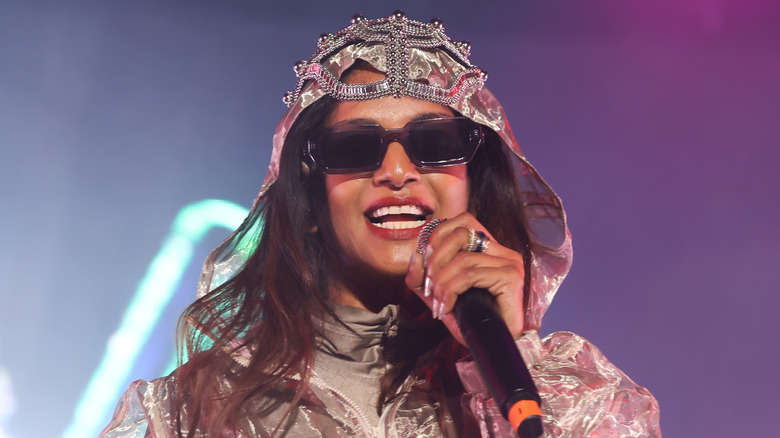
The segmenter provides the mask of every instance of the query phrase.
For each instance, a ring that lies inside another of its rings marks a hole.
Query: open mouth
[[[393,206],[383,206],[367,212],[366,216],[373,225],[381,228],[392,229],[409,229],[423,226],[426,222],[427,216],[431,212],[426,212],[422,207],[415,205],[395,205]]]

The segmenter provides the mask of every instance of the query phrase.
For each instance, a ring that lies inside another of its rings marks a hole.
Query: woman
[[[199,299],[182,315],[181,334],[186,362],[170,376],[150,382],[136,381],[121,400],[114,419],[101,436],[287,436],[513,436],[514,432],[487,395],[451,313],[458,295],[473,287],[485,288],[494,296],[541,393],[546,436],[659,436],[657,403],[645,389],[636,385],[585,340],[567,332],[538,339],[540,320],[571,264],[571,244],[560,200],[521,154],[499,103],[483,85],[487,75],[468,62],[470,46],[450,40],[438,19],[426,24],[411,20],[398,11],[389,17],[369,20],[357,15],[350,26],[334,35],[322,35],[312,59],[295,64],[299,84],[284,99],[290,108],[276,130],[270,170],[245,224],[207,258],[199,286]]]

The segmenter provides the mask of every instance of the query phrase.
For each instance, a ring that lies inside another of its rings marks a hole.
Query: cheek
[[[453,210],[455,210],[459,213],[467,211],[469,203],[469,193],[468,184],[464,183],[451,186],[447,196],[447,202]]]
[[[349,184],[337,175],[326,175],[325,180],[325,186],[327,199],[330,213],[332,217],[336,214],[343,211],[346,203],[350,198]]]
[[[449,214],[458,214],[468,210],[470,189],[464,166],[463,172],[457,172],[437,175],[432,185],[435,189],[438,195],[439,201]]]
[[[345,245],[345,239],[350,235],[347,231],[354,227],[354,222],[362,217],[358,218],[358,210],[357,203],[360,191],[354,180],[351,181],[343,178],[339,175],[327,175],[325,181],[326,193],[331,221],[334,232],[341,245]]]

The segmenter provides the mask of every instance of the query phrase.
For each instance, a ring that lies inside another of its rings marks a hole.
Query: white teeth
[[[407,229],[420,227],[425,224],[425,213],[421,207],[416,205],[395,205],[391,206],[380,207],[370,212],[369,217],[372,219],[380,219],[392,215],[407,215],[424,217],[418,220],[399,220],[371,221],[372,225],[386,229]]]
[[[391,206],[381,207],[371,212],[370,217],[373,218],[378,218],[389,215],[402,214],[406,214],[417,215],[421,216],[425,214],[424,213],[421,207],[414,205],[397,205]]]
[[[418,221],[395,221],[376,223],[372,223],[372,225],[382,228],[389,229],[406,229],[419,227],[425,224],[425,220],[420,220]]]

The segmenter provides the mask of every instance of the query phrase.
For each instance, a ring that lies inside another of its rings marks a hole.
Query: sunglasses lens
[[[317,143],[318,151],[318,160],[325,168],[327,172],[336,173],[341,172],[346,173],[364,170],[372,170],[377,167],[380,162],[381,146],[381,137],[379,133],[373,130],[363,130],[358,129],[342,132],[334,131],[325,133]]]
[[[409,130],[409,146],[412,150],[412,154],[420,166],[428,167],[443,166],[468,162],[472,157],[479,143],[479,130],[475,124],[459,119],[451,119],[438,121],[425,121]]]
[[[398,141],[402,143],[411,161],[419,167],[437,167],[465,163],[471,160],[482,139],[482,134],[478,124],[464,118],[443,118],[409,122],[404,128],[387,130],[377,125],[367,125],[345,129],[326,130],[317,141],[309,143],[309,150],[315,161],[327,173],[352,173],[377,170],[383,160],[387,143]]]

